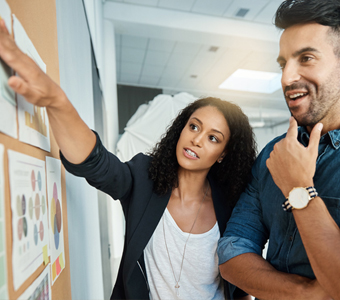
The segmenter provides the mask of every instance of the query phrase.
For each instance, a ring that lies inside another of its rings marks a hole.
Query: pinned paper
[[[55,280],[56,276],[57,276],[56,271],[56,265],[54,262],[52,265],[52,280]]]
[[[62,270],[63,268],[64,270],[65,265],[63,259],[63,254],[62,252],[59,256],[59,262]]]
[[[56,261],[56,267],[57,275],[59,275],[61,271],[61,269],[59,261],[59,256]]]
[[[56,277],[52,277],[52,286],[60,275],[62,271],[65,267],[64,232],[63,223],[63,212],[61,182],[61,164],[60,160],[50,157],[46,157],[46,173],[48,197],[48,208],[50,219],[49,233],[50,239],[50,260],[53,267],[54,265]]]
[[[48,252],[47,245],[46,245],[42,248],[43,256],[43,260],[45,265],[47,265],[49,263]]]
[[[51,300],[51,290],[50,273],[50,269],[48,265],[43,271],[40,275],[26,290],[17,300],[37,299]],[[7,299],[9,298],[4,298]]]
[[[8,150],[9,180],[10,186],[12,217],[12,259],[13,281],[14,289],[17,290],[44,262],[49,260],[48,212],[46,198],[46,187],[45,162],[30,156],[10,150]]]

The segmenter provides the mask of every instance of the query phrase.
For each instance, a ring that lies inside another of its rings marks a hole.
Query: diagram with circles
[[[61,164],[60,160],[50,157],[46,157],[46,166],[47,186],[47,190],[49,213],[49,233],[51,260],[51,266],[52,286],[58,277],[65,266],[64,251],[64,242],[63,225],[62,210],[61,187]]]
[[[48,217],[46,197],[45,162],[23,154],[8,150],[10,187],[11,193],[12,220],[13,230],[13,280],[15,289],[18,289],[23,282],[43,263],[43,250],[48,243]]]

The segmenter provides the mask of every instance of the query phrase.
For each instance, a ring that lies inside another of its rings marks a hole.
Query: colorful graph
[[[35,173],[33,169],[31,173],[31,178],[32,190],[35,191],[36,187],[36,183],[38,183],[38,187],[39,191],[41,191],[42,185],[42,183],[41,174],[39,170],[38,173],[37,180],[35,177]]]
[[[42,189],[42,180],[40,170],[36,174],[33,169],[30,174],[31,187],[33,192],[27,203],[27,198],[25,194],[21,195],[17,195],[16,200],[16,207],[18,219],[17,224],[17,235],[19,241],[23,241],[28,236],[30,229],[33,233],[33,237],[34,245],[38,245],[39,240],[43,241],[44,237],[45,229],[42,221],[40,216],[46,214],[46,204],[45,197],[39,194]],[[19,253],[21,254],[26,252],[29,248],[29,242],[27,239],[19,248]],[[38,222],[33,225],[33,228],[29,228],[28,223],[28,219],[30,223],[31,222]]]
[[[61,230],[62,222],[62,218],[60,201],[58,197],[58,192],[56,183],[54,183],[53,186],[53,197],[51,203],[50,217],[51,225],[52,232],[54,233],[54,237],[55,247],[57,250],[59,247],[59,237]]]
[[[44,108],[34,106],[34,113],[32,116],[29,112],[25,111],[25,125],[37,131],[46,137],[47,137],[47,128],[44,111]]]

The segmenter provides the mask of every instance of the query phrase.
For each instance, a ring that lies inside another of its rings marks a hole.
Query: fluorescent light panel
[[[238,69],[218,87],[221,89],[228,89],[233,90],[253,92],[270,94],[276,91],[281,88],[281,74],[279,73],[268,72],[248,70],[242,69]]]

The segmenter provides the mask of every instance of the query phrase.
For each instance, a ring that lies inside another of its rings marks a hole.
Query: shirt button
[[[293,240],[293,236],[290,236],[289,239],[289,241],[292,241]]]
[[[336,143],[335,141],[335,146],[338,146],[339,145],[339,141],[337,141]]]

